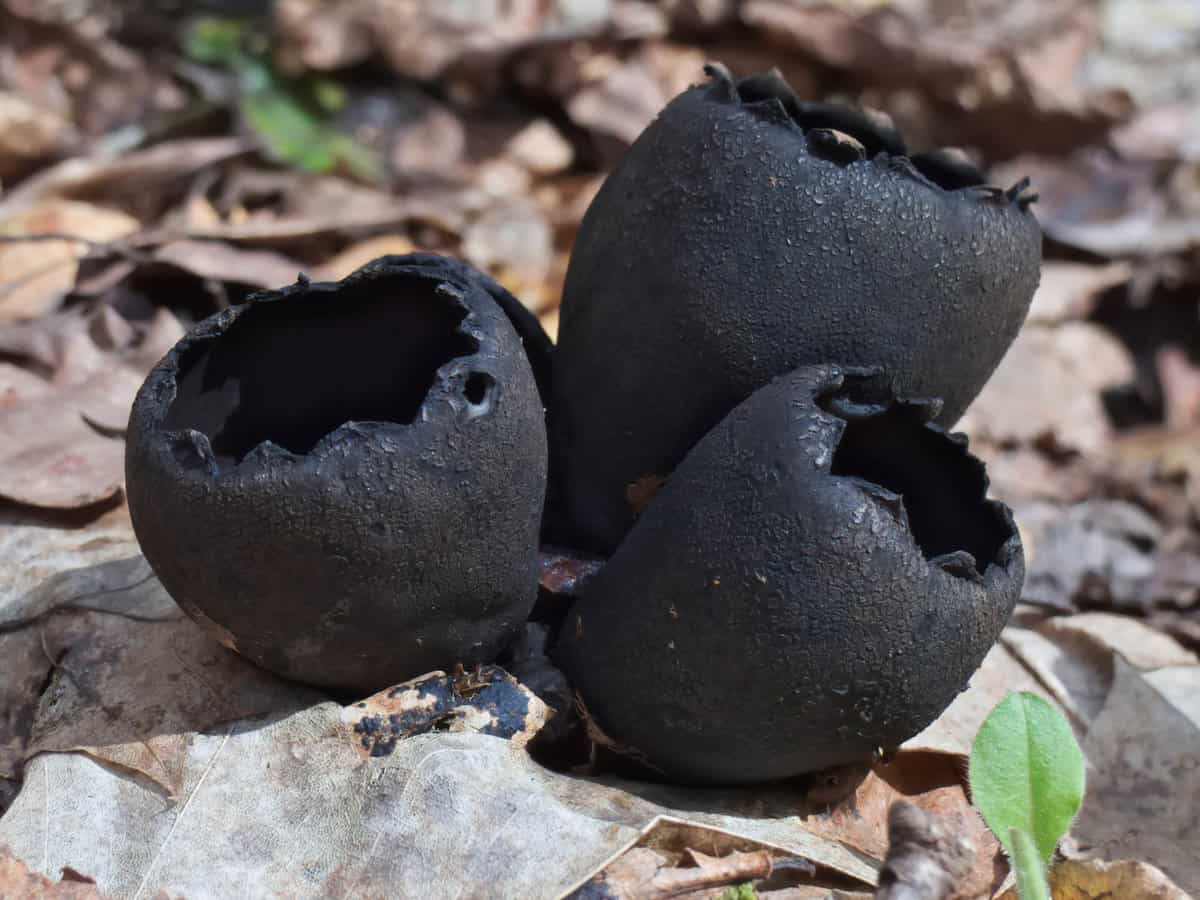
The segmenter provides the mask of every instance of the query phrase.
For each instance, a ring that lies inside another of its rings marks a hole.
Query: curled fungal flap
[[[842,105],[801,100],[777,69],[748,76],[737,82],[723,65],[711,64],[705,68],[718,89],[750,108],[763,110],[770,117],[770,109],[782,109],[789,120],[809,135],[813,153],[844,165],[857,159],[870,159],[880,154],[907,161],[915,171],[932,183],[946,190],[985,186],[986,181],[981,172],[963,155],[945,149],[911,155],[901,134],[882,113]],[[850,142],[862,149],[860,154],[849,153]],[[831,143],[826,136],[832,133],[843,138]]]

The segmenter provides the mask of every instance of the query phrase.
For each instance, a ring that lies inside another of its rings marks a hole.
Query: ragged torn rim
[[[308,456],[315,463],[361,426],[384,428],[406,425],[432,414],[434,404],[446,403],[470,416],[486,415],[501,390],[495,374],[489,371],[490,340],[464,292],[482,289],[493,297],[520,337],[541,390],[549,353],[540,346],[546,335],[515,299],[485,277],[437,257],[416,254],[406,257],[383,257],[338,283],[300,282],[278,291],[265,292],[200,324],[173,349],[147,380],[147,395],[157,398],[157,426],[170,439],[180,465],[195,464],[215,475],[238,468],[243,462]]]
[[[989,185],[981,172],[964,154],[951,148],[911,154],[901,135],[884,114],[842,105],[801,100],[777,69],[736,79],[723,63],[709,62],[704,69],[711,80],[706,92],[711,99],[736,104],[757,117],[804,134],[809,154],[841,166],[869,162],[884,165],[930,186],[947,191],[972,191],[989,200],[1015,205],[1024,212],[1038,199],[1038,194],[1029,191],[1030,181],[1026,176],[1007,189]]]

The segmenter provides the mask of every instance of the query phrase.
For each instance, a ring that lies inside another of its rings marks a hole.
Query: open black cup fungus
[[[861,399],[861,392],[874,393],[872,379],[828,365],[797,369],[762,386],[701,439],[647,506],[606,566],[586,583],[563,628],[559,653],[595,727],[616,746],[675,781],[733,784],[777,779],[871,759],[879,749],[891,750],[932,722],[964,687],[1007,622],[1025,576],[1021,544],[1008,508],[987,498],[984,466],[968,453],[965,440],[928,421],[937,404]]]
[[[875,394],[942,398],[939,423],[953,425],[993,372],[1023,321],[1039,278],[1041,235],[1023,182],[1006,191],[987,186],[975,168],[945,152],[910,155],[896,130],[857,110],[800,101],[778,74],[756,75],[736,83],[722,67],[710,67],[711,81],[675,98],[643,133],[605,182],[581,223],[565,283],[555,364],[552,442],[557,488],[576,540],[604,553],[612,550],[635,519],[628,492],[669,475],[686,452],[734,406],[772,378],[803,365],[826,363],[882,367]]]
[[[423,254],[379,259],[338,283],[300,282],[209,318],[192,330],[149,375],[132,408],[126,456],[128,501],[144,554],[168,591],[187,613],[256,664],[302,682],[368,692],[435,669],[490,661],[520,632],[536,598],[538,532],[545,490],[547,443],[538,379],[548,376],[548,341],[533,317],[497,284],[459,263]]]

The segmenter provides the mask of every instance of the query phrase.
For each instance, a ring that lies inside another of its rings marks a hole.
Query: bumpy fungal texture
[[[427,255],[382,258],[338,283],[300,283],[213,316],[192,330],[149,375],[132,409],[127,446],[127,491],[134,525],[147,560],[180,607],[239,653],[287,678],[367,692],[439,668],[489,661],[519,633],[536,597],[538,529],[545,488],[547,452],[543,405],[518,332],[491,292],[503,289],[459,263]]]
[[[926,422],[932,409],[921,404],[860,402],[869,382],[828,365],[795,370],[753,393],[697,444],[647,508],[606,566],[588,582],[566,621],[559,653],[596,727],[616,744],[674,780],[729,784],[765,781],[870,760],[877,748],[892,749],[934,720],[968,682],[1010,615],[1025,575],[1020,541],[1007,507],[986,499],[987,476],[962,439]]]
[[[711,82],[678,96],[643,133],[602,188],[585,216],[572,255],[564,291],[555,368],[552,438],[555,474],[576,542],[607,552],[615,546],[635,518],[626,498],[629,485],[669,474],[690,447],[735,405],[772,378],[803,364],[882,366],[876,394],[890,387],[900,396],[939,397],[945,402],[938,422],[953,425],[996,367],[1024,319],[1038,281],[1041,237],[1022,184],[1007,192],[987,187],[972,166],[943,151],[908,157],[899,135],[859,111],[799,101],[777,75],[756,76],[737,84],[718,68]]]

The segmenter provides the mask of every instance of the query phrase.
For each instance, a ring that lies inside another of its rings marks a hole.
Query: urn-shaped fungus
[[[883,367],[877,390],[891,387],[897,396],[938,397],[945,402],[938,422],[952,426],[989,377],[1018,331],[1038,282],[1041,236],[1022,183],[1007,192],[986,186],[974,168],[941,152],[909,157],[897,132],[852,109],[799,101],[778,75],[755,76],[736,83],[721,68],[711,68],[712,81],[676,97],[644,132],[605,182],[582,222],[565,283],[555,367],[552,449],[565,515],[577,529],[576,540],[609,552],[634,521],[627,495],[631,485],[667,476],[691,446],[739,402],[771,379],[801,365],[826,363]]]
[[[430,671],[490,660],[519,632],[535,599],[538,530],[545,487],[547,449],[543,408],[522,338],[540,353],[543,336],[499,285],[461,264],[427,255],[378,259],[339,283],[297,283],[200,322],[151,372],[132,407],[126,457],[129,507],[142,550],[165,587],[187,613],[248,659],[289,678],[366,692]]]
[[[932,406],[914,403],[860,403],[855,392],[868,385],[828,365],[799,369],[769,383],[738,406],[695,446],[647,507],[606,566],[585,586],[563,629],[561,656],[595,726],[616,745],[677,781],[732,784],[769,780],[869,760],[878,748],[892,749],[934,720],[968,682],[1012,612],[1024,575],[1022,547],[1008,508],[987,498],[984,466],[968,453],[965,441],[927,422]]]

